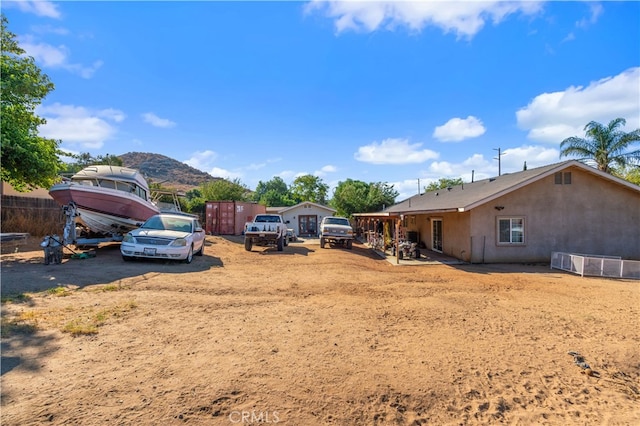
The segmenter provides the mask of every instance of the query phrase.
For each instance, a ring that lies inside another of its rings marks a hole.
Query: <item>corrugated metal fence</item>
[[[558,252],[553,252],[551,258],[551,268],[559,269],[578,274],[582,276],[597,276],[619,278],[640,279],[640,261],[628,260],[624,260],[619,257],[613,256],[590,255]]]

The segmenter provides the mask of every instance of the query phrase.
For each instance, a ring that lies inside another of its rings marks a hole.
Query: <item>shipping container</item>
[[[242,235],[245,223],[253,221],[254,217],[258,214],[262,214],[266,212],[266,207],[256,203],[233,201],[206,201],[206,211],[205,230],[208,235]]]

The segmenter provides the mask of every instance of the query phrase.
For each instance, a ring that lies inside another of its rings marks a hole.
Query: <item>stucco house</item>
[[[281,214],[284,220],[287,224],[288,228],[293,229],[297,236],[318,237],[318,226],[323,217],[335,214],[336,210],[323,205],[311,202],[303,202],[296,205],[287,207],[267,207],[267,212]]]
[[[574,160],[544,166],[416,195],[377,213],[355,214],[359,228],[372,229],[373,221],[385,221],[405,237],[410,236],[426,248],[472,263],[533,262],[549,262],[553,251],[576,253],[620,256],[624,259],[640,260],[640,186],[631,183]]]

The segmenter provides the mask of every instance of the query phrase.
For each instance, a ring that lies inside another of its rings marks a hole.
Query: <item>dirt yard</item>
[[[22,243],[2,246],[2,336],[1,417],[2,425],[57,424],[98,425],[160,424],[407,425],[475,424],[640,425],[640,281],[578,277],[540,265],[455,265],[394,266],[358,243],[351,251],[295,242],[280,253],[268,247],[245,252],[240,240],[209,237],[205,253],[188,265],[147,261],[123,263],[117,245],[101,247],[94,258],[74,259],[66,256],[62,265],[44,265],[38,244]]]

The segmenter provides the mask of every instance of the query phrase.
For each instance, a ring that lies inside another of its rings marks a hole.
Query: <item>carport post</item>
[[[399,246],[399,235],[400,223],[401,219],[399,217],[395,222],[395,244],[396,264],[399,264],[400,247]]]

